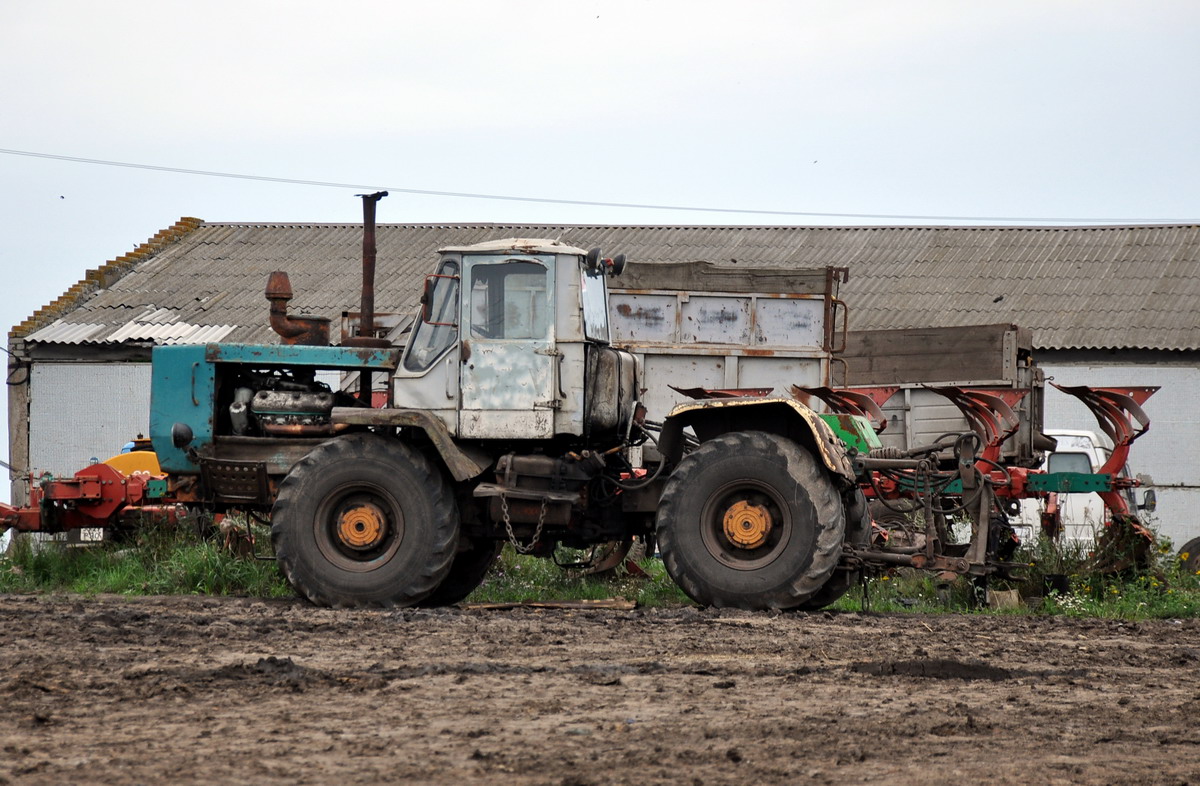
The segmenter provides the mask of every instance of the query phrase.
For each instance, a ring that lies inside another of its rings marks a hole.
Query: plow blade
[[[1150,421],[1141,405],[1161,388],[1154,386],[1115,387],[1065,386],[1050,382],[1055,388],[1080,400],[1094,415],[1103,431],[1113,441],[1114,449],[1108,460],[1097,472],[1116,475],[1126,463],[1130,445],[1149,430]]]
[[[963,414],[972,429],[982,440],[982,457],[992,462],[998,461],[1000,457],[1000,446],[1020,429],[1021,423],[1013,408],[1029,393],[1029,389],[985,390],[963,388],[952,386],[928,386],[928,389],[950,400]]]
[[[794,385],[789,389],[795,399],[809,407],[813,397],[823,401],[833,413],[860,416],[868,420],[877,434],[882,432],[887,426],[887,418],[880,407],[899,390],[899,386],[886,386],[867,388],[856,388],[804,387]]]

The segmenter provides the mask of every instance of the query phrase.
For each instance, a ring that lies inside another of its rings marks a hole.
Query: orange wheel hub
[[[341,513],[337,525],[337,536],[348,547],[358,550],[365,550],[377,546],[383,539],[386,529],[386,519],[382,511],[371,503],[361,503],[347,508]]]
[[[753,549],[760,547],[765,543],[772,529],[773,523],[771,515],[767,508],[743,500],[735,503],[728,508],[723,519],[723,527],[725,535],[732,544],[740,548]]]

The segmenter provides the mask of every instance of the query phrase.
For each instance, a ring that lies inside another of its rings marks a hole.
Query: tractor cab
[[[589,438],[614,436],[629,429],[635,403],[636,364],[632,355],[610,347],[606,275],[618,273],[625,261],[601,259],[598,250],[590,252],[551,240],[510,239],[441,249],[437,269],[426,278],[419,315],[393,380],[392,408],[426,410],[441,420],[452,435],[460,439],[546,439],[561,435]]]

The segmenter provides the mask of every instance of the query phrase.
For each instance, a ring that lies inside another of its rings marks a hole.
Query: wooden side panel
[[[845,360],[849,385],[869,385],[953,382],[1015,381],[1018,369],[1018,356],[1030,352],[1030,332],[1008,324],[893,330],[853,331],[848,334],[846,351],[840,356]]]
[[[767,294],[824,294],[826,286],[826,269],[782,269],[727,265],[714,265],[708,262],[699,261],[687,263],[629,263],[622,274],[612,279],[609,284],[610,290],[688,290],[700,292],[717,292]]]

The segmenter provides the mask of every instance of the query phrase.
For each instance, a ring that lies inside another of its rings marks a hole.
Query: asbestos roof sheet
[[[433,271],[437,249],[516,237],[553,238],[577,248],[601,247],[606,255],[625,253],[633,262],[710,262],[717,265],[784,268],[849,267],[850,279],[840,288],[854,330],[1012,323],[1030,328],[1038,348],[1198,350],[1200,346],[1200,226],[1028,227],[914,227],[658,226],[493,224],[380,224],[377,229],[376,309],[407,314],[416,308],[424,275]],[[204,342],[217,340],[274,343],[278,340],[268,325],[264,287],[270,271],[287,270],[294,291],[291,311],[330,317],[336,325],[342,311],[357,311],[361,292],[361,226],[357,224],[284,224],[199,222],[131,266],[109,285],[82,296],[71,310],[27,337],[33,341],[75,343],[103,341]]]

